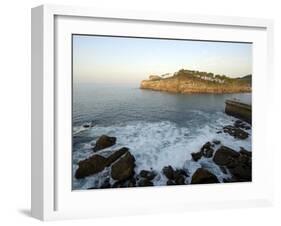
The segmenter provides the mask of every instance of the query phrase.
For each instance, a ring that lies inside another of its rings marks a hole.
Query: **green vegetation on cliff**
[[[182,69],[168,77],[166,76],[160,76],[154,75],[149,77],[149,80],[142,80],[140,88],[144,89],[148,89],[160,91],[174,92],[181,93],[232,93],[247,92],[251,92],[251,84],[252,76],[248,75],[238,78],[231,78],[225,75],[216,75],[212,73],[190,70]]]

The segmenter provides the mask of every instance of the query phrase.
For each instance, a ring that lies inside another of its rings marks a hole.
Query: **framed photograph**
[[[272,80],[272,39],[273,21],[262,19],[188,15],[165,13],[115,11],[62,6],[44,5],[32,9],[32,216],[44,220],[122,215],[218,208],[264,206],[272,203],[272,167],[272,152],[267,141],[266,123]]]

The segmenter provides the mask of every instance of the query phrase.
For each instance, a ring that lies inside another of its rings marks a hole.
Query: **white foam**
[[[196,125],[185,127],[181,127],[174,123],[168,121],[156,122],[141,122],[143,121],[130,122],[125,125],[123,124],[108,126],[97,126],[87,129],[88,136],[93,137],[94,141],[100,136],[104,134],[117,137],[117,144],[105,150],[115,150],[122,147],[128,147],[131,153],[135,156],[136,162],[136,166],[135,170],[137,174],[143,169],[148,170],[152,169],[160,173],[164,166],[170,165],[175,168],[185,168],[192,175],[198,168],[203,166],[208,169],[217,176],[220,181],[230,176],[222,173],[218,166],[208,159],[201,159],[198,163],[191,161],[191,153],[199,151],[203,144],[214,139],[219,140],[225,145],[238,151],[242,146],[251,152],[251,136],[244,140],[239,140],[234,138],[227,134],[223,133],[217,134],[218,129],[222,129],[223,126],[232,124],[235,119],[222,113],[216,113],[209,117],[210,122],[206,125]],[[74,188],[87,188],[99,182],[97,182],[103,175],[99,174],[79,181],[74,180]],[[74,153],[73,157],[75,166],[79,160],[89,157],[93,153],[90,144],[86,144],[84,148]],[[161,173],[154,180],[154,185],[165,185],[167,180]],[[75,172],[76,165],[73,169]],[[246,132],[252,133],[250,130]]]

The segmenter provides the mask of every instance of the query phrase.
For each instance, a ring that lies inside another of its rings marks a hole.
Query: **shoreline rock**
[[[162,172],[166,177],[168,179],[167,181],[167,185],[182,185],[186,184],[186,179],[188,176],[188,174],[182,169],[178,169],[174,170],[172,166],[168,165],[170,166],[167,166],[163,167]]]
[[[76,171],[75,176],[78,180],[79,179],[92,175],[96,174],[102,171],[107,167],[109,166],[123,155],[128,152],[129,152],[129,149],[124,147],[116,151],[115,151],[108,157],[107,158],[102,156],[98,154],[96,154],[86,159],[82,160],[78,163],[78,168]]]
[[[135,187],[141,187],[154,186],[154,184],[162,175],[167,178],[166,185],[204,184],[213,183],[245,182],[252,180],[252,153],[241,146],[239,151],[234,150],[226,146],[219,140],[214,139],[203,144],[199,151],[191,153],[192,160],[186,160],[191,164],[197,164],[190,173],[185,161],[183,168],[174,168],[170,165],[164,166],[160,172],[155,171],[151,168],[150,170],[141,170],[138,175],[135,172],[135,158],[130,152],[128,148],[124,147],[114,151],[105,151],[100,154],[95,154],[86,159],[82,160],[78,163],[78,168],[75,173],[75,179],[81,179],[101,172],[106,169],[105,175],[109,176],[101,180],[96,188],[112,188]],[[243,130],[247,130],[249,126],[242,121],[236,120],[233,125],[223,127],[223,131],[237,139],[246,139],[250,134]],[[116,137],[111,137],[104,135],[97,140],[94,150],[98,151],[115,145],[116,141]],[[217,176],[213,174],[213,170],[209,167],[209,163],[217,165],[219,169],[225,176],[219,180]]]
[[[116,137],[111,137],[106,135],[102,135],[96,142],[95,147],[93,149],[94,152],[97,152],[98,151],[112,146],[115,145],[116,141]]]
[[[191,184],[206,184],[215,183],[219,183],[219,181],[217,177],[213,174],[207,170],[202,168],[198,168],[200,169],[197,169],[193,175],[192,174]]]
[[[121,158],[112,165],[111,170],[111,177],[115,180],[120,181],[124,181],[134,175],[135,160],[134,156],[129,152],[126,152]]]
[[[251,86],[251,75],[245,76],[243,80],[243,78],[239,78],[235,79],[224,76],[215,76],[211,73],[187,70],[182,69],[170,77],[164,78],[154,75],[149,77],[149,79],[141,81],[140,88],[145,89],[157,91],[164,91],[168,92],[185,94],[196,93],[210,93],[214,94],[233,93],[246,93],[252,91]]]
[[[226,133],[227,133],[237,139],[241,139],[243,140],[248,138],[249,137],[249,133],[248,133],[241,129],[231,125],[230,125],[223,127],[223,132]]]
[[[240,182],[251,181],[252,179],[252,157],[251,152],[247,151],[248,150],[243,149],[238,152],[232,149],[225,146],[223,146],[217,150],[215,154],[213,159],[214,163],[215,163],[221,167],[226,167],[229,171],[232,176],[233,176],[232,181]]]

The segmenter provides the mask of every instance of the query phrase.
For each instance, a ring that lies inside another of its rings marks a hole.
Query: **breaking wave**
[[[128,147],[136,160],[136,166],[135,170],[137,174],[142,170],[148,170],[152,169],[159,172],[159,175],[154,180],[154,185],[166,185],[166,178],[160,172],[164,166],[170,165],[175,168],[183,168],[192,174],[198,168],[202,166],[208,169],[217,176],[220,181],[229,176],[228,174],[223,174],[217,165],[214,164],[211,160],[203,158],[197,162],[191,161],[191,153],[199,151],[203,144],[214,139],[220,140],[222,144],[237,150],[241,147],[251,151],[251,135],[246,140],[238,140],[224,133],[217,133],[223,126],[232,124],[235,119],[221,112],[209,113],[198,111],[197,113],[200,117],[204,116],[204,121],[197,119],[187,121],[180,124],[169,121],[152,122],[140,121],[134,121],[116,124],[110,126],[94,125],[91,127],[75,126],[73,129],[74,140],[77,144],[73,150],[73,174],[78,167],[77,164],[80,160],[87,158],[93,154],[92,148],[98,138],[104,134],[116,137],[117,141],[115,145],[99,152],[100,154],[109,150],[116,150],[122,147]],[[105,177],[109,170],[104,170],[103,172],[83,179],[77,180],[73,177],[73,189],[84,189],[96,186],[100,183],[100,178]]]

